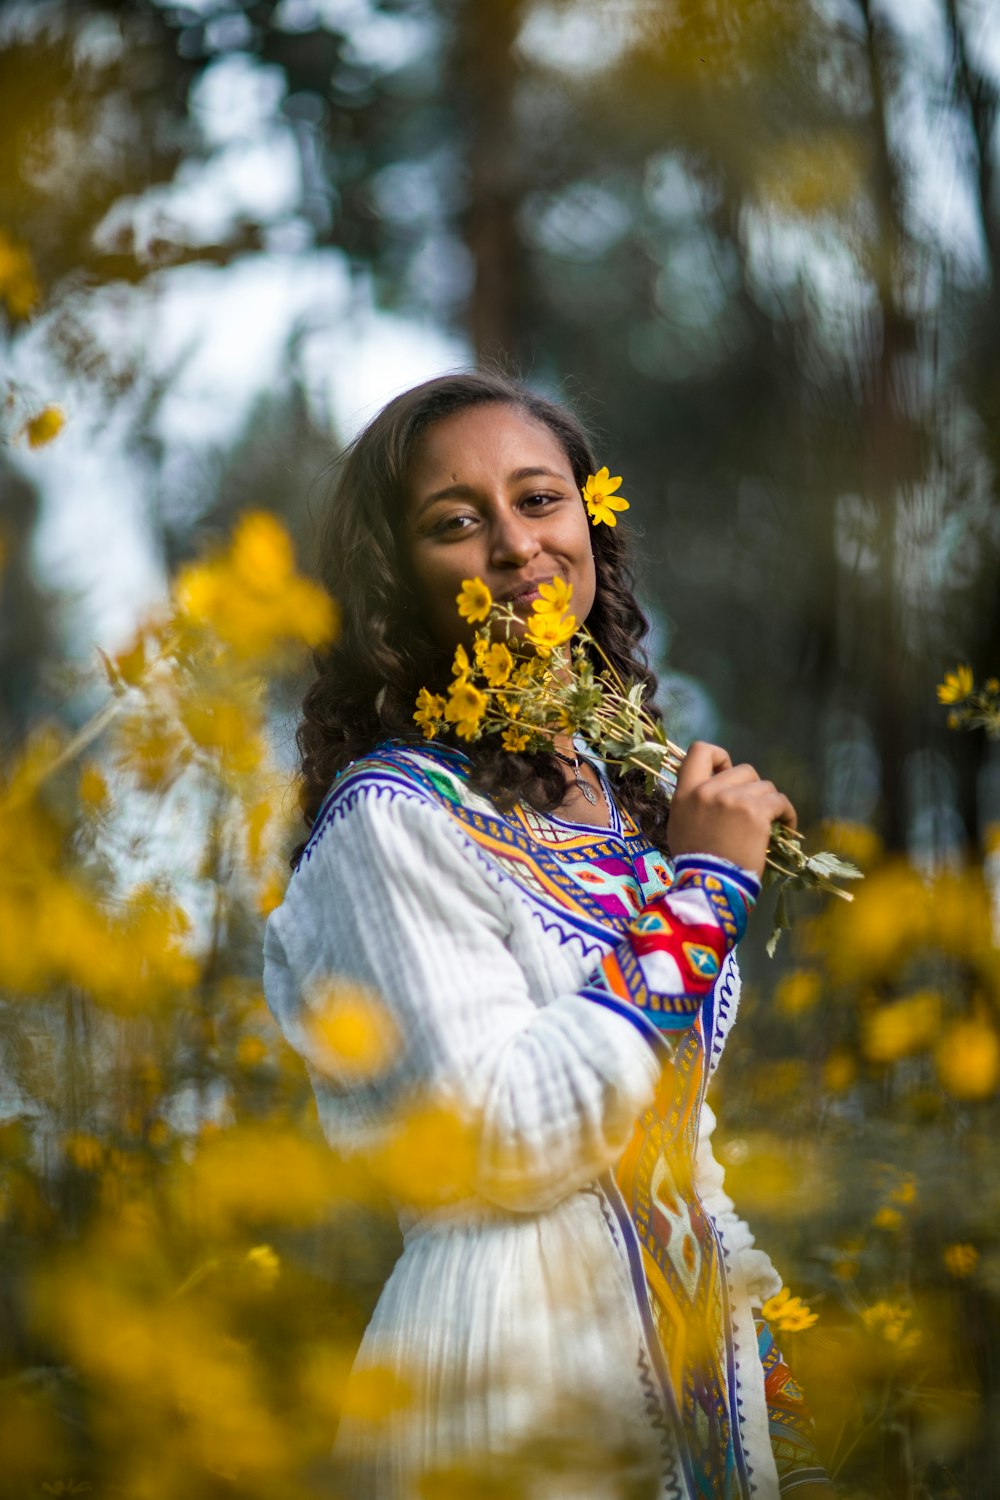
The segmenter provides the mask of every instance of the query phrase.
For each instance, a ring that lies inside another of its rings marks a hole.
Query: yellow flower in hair
[[[484,653],[480,665],[490,687],[500,687],[509,680],[514,664],[514,659],[508,647],[503,642],[493,642]]]
[[[433,739],[437,732],[437,722],[441,720],[444,714],[446,705],[445,700],[442,696],[430,693],[427,688],[421,688],[417,698],[417,708],[412,718],[422,730],[426,739]]]
[[[457,597],[458,610],[460,615],[471,622],[478,623],[486,619],[493,604],[492,596],[487,586],[478,578],[463,580],[461,590]]]
[[[529,732],[510,726],[503,732],[502,739],[503,748],[511,752],[521,752],[527,747],[529,740]]]
[[[554,612],[533,616],[528,623],[525,633],[525,639],[534,646],[539,655],[548,655],[551,650],[569,641],[577,629],[577,621],[573,615],[557,616]]]
[[[629,503],[625,498],[614,493],[621,483],[621,476],[611,477],[607,467],[603,466],[596,475],[588,476],[582,495],[589,515],[593,524],[604,523],[614,527],[617,523],[616,511],[621,512],[629,509]]]
[[[956,704],[967,698],[973,692],[974,680],[972,670],[968,665],[959,664],[953,672],[947,672],[942,683],[937,686],[937,696],[939,704]]]
[[[554,577],[551,583],[543,583],[539,585],[539,592],[542,597],[533,603],[533,610],[539,614],[554,613],[560,615],[564,614],[568,608],[572,594],[572,586],[559,577]]]
[[[471,740],[477,736],[481,720],[488,704],[487,696],[466,680],[462,679],[452,684],[444,714],[445,719],[456,726],[456,732],[462,739]]]

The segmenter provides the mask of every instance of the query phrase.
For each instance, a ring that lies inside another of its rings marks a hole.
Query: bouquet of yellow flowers
[[[459,739],[470,741],[497,734],[510,753],[550,749],[556,736],[579,735],[611,766],[644,771],[649,788],[659,785],[669,801],[685,752],[669,740],[659,720],[644,703],[645,684],[623,680],[587,629],[571,614],[572,587],[558,577],[541,586],[526,624],[509,602],[496,602],[480,578],[465,580],[457,599],[459,614],[476,627],[471,653],[461,643],[456,649],[450,685],[444,695],[421,688],[413,718],[429,740],[450,726]],[[765,882],[780,884],[775,930],[767,947],[770,954],[789,919],[785,897],[789,889],[821,889],[847,900],[854,899],[836,880],[861,878],[859,869],[831,853],[806,854],[797,831],[776,822],[768,850]]]

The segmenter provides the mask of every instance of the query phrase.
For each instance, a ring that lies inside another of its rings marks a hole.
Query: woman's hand
[[[725,749],[705,742],[693,742],[681,765],[669,815],[669,847],[674,857],[687,853],[713,853],[761,876],[774,820],[796,827],[796,812],[788,798],[769,781],[763,781],[750,764],[733,765]]]

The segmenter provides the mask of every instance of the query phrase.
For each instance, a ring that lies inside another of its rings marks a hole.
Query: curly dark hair
[[[549,429],[565,450],[579,488],[598,466],[587,435],[572,413],[502,375],[479,372],[446,375],[426,382],[391,400],[332,465],[330,493],[319,522],[317,575],[340,606],[342,625],[334,644],[313,654],[317,676],[305,695],[296,739],[300,757],[300,806],[309,829],[337,773],[385,739],[420,740],[412,716],[420,687],[441,688],[448,680],[451,655],[434,642],[423,619],[403,537],[410,464],[420,437],[430,425],[462,410],[495,402],[513,406]],[[622,527],[593,527],[592,540],[596,569],[596,597],[586,625],[620,675],[645,682],[650,706],[657,687],[641,645],[649,626],[636,601]],[[470,784],[507,811],[518,799],[545,813],[554,811],[565,796],[564,773],[551,753],[508,753],[493,736],[461,747],[472,763]],[[616,795],[652,843],[666,848],[667,802],[647,789],[643,772],[626,772],[616,777]],[[293,868],[301,857],[304,841],[291,855]]]

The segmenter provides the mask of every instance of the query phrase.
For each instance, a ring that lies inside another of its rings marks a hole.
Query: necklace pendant
[[[597,796],[592,787],[577,773],[575,779],[576,783],[588,803],[593,806],[597,804]]]

